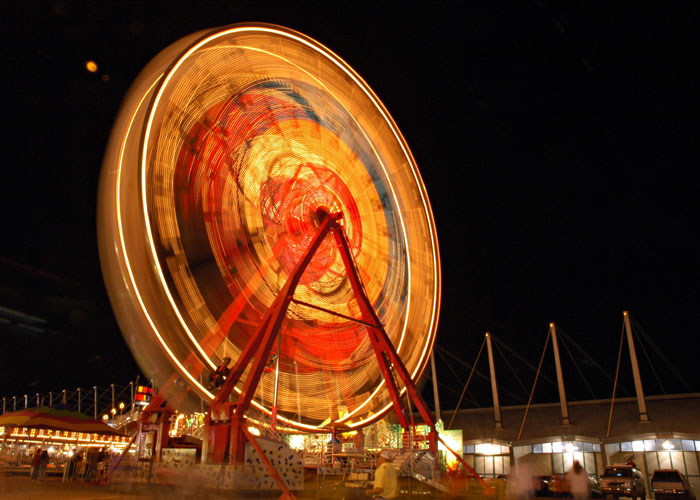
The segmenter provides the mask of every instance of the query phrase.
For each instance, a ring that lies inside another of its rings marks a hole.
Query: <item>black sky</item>
[[[444,284],[437,361],[444,407],[454,405],[469,369],[446,353],[472,364],[487,330],[536,367],[552,320],[591,356],[578,355],[566,378],[575,398],[590,398],[576,367],[586,376],[596,397],[609,397],[613,386],[594,366],[614,375],[624,310],[628,310],[653,342],[646,347],[654,368],[642,368],[648,393],[700,391],[697,358],[700,234],[697,223],[700,122],[698,115],[698,8],[695,2],[394,2],[21,2],[3,8],[4,159],[2,190],[3,235],[0,256],[0,307],[41,318],[44,323],[0,311],[0,329],[5,352],[0,367],[0,391],[3,396],[92,385],[125,384],[139,373],[115,323],[102,282],[97,251],[95,218],[98,175],[109,132],[122,98],[139,71],[164,47],[192,31],[246,21],[270,22],[301,31],[334,50],[362,75],[392,113],[415,156],[433,204],[441,250]],[[500,381],[526,399],[518,380],[529,390],[535,375],[505,349],[507,359],[497,360]],[[480,405],[489,404],[485,381],[476,379],[473,393]],[[673,364],[688,385],[682,385],[652,346]],[[92,58],[100,69],[92,75],[83,66]],[[549,399],[545,383],[535,399]]]

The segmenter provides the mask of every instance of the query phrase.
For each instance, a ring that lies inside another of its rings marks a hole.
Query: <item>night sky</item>
[[[140,373],[117,327],[102,281],[96,238],[97,184],[105,147],[122,98],[141,69],[164,47],[193,31],[245,21],[277,23],[313,37],[345,59],[373,88],[397,122],[415,156],[431,200],[437,225],[443,270],[443,296],[436,357],[443,409],[454,406],[487,330],[502,343],[495,354],[503,404],[525,403],[540,358],[551,320],[564,330],[576,364],[562,347],[567,386],[573,400],[611,397],[624,310],[629,310],[645,340],[637,348],[647,394],[700,392],[697,358],[700,234],[697,222],[700,155],[697,75],[698,2],[558,2],[525,0],[521,2],[313,2],[17,2],[2,7],[4,160],[1,188],[3,230],[0,265],[1,396],[127,383]],[[463,406],[491,405],[488,384],[477,374]],[[535,402],[555,401],[555,393],[545,379],[537,383]],[[631,395],[629,360],[625,350],[622,368],[622,395]],[[551,349],[544,363],[544,377],[554,378]],[[97,74],[85,70],[87,60],[98,62]],[[483,354],[476,368],[486,375],[488,368]],[[432,407],[430,383],[423,392]]]

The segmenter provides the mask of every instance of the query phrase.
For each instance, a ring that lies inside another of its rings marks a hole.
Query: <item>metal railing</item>
[[[0,406],[0,415],[11,412],[44,406],[60,408],[79,412],[97,419],[116,420],[121,416],[131,412],[135,404],[135,392],[138,380],[123,385],[111,384],[105,387],[97,386],[86,388],[79,387],[72,390],[51,391],[44,393],[25,394],[20,396],[3,397]],[[153,388],[153,381],[149,381],[146,385]]]

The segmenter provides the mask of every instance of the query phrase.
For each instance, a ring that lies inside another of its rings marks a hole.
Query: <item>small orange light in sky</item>
[[[94,61],[90,60],[91,61],[87,61],[85,65],[86,68],[89,72],[94,73],[98,70],[98,66],[97,65]]]

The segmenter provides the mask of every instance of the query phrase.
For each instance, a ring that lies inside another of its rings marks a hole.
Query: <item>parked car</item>
[[[551,475],[539,475],[533,477],[532,481],[533,485],[533,490],[536,497],[551,496],[549,489],[549,483],[552,477]]]
[[[589,476],[590,486],[590,490],[591,498],[605,498],[606,495],[603,494],[601,488],[600,483],[594,474]]]
[[[558,497],[566,496],[569,494],[568,485],[564,475],[558,474],[554,474],[552,475],[538,475],[533,478],[533,488],[535,496]]]
[[[606,467],[600,479],[601,493],[605,496],[611,496],[617,499],[621,497],[628,497],[635,499],[645,500],[646,496],[645,486],[645,482],[641,472],[632,465],[624,464],[614,464]]]
[[[683,499],[694,500],[695,497],[691,487],[686,477],[676,469],[656,469],[653,473],[650,483],[651,488],[656,500],[668,500]]]

